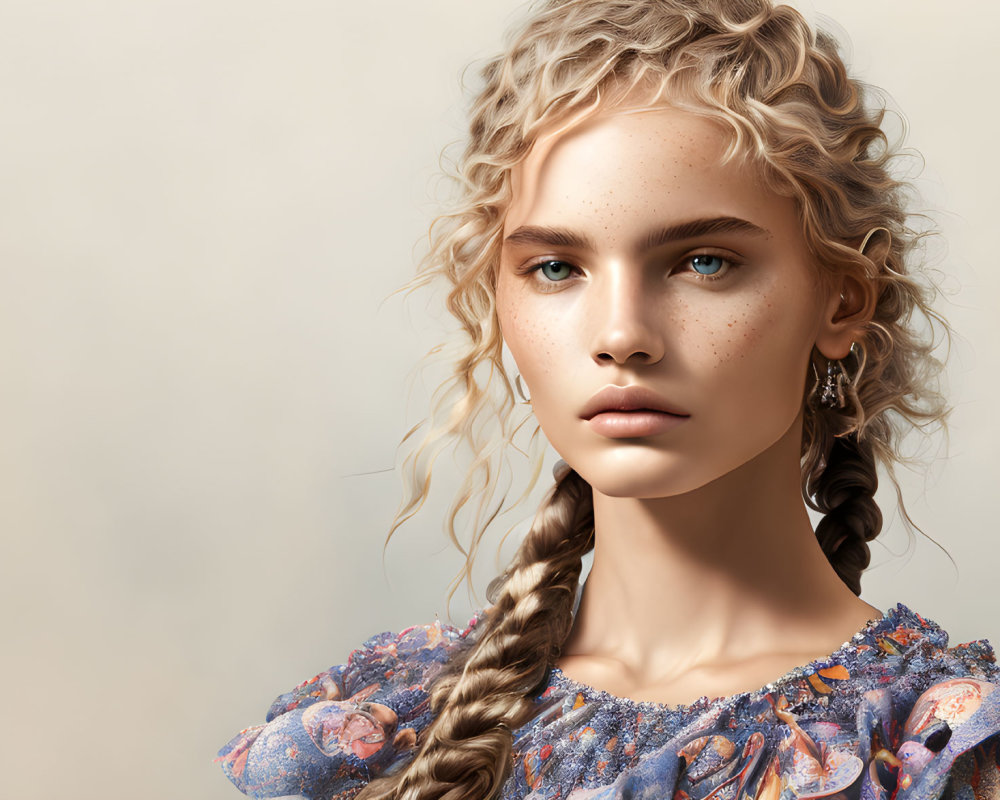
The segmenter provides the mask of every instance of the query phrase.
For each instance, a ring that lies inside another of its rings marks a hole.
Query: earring
[[[820,389],[818,400],[820,406],[832,409],[843,409],[846,404],[846,388],[851,382],[840,359],[827,362],[827,370],[821,386],[821,381],[814,362],[811,361],[816,381],[811,394],[815,394],[817,389]],[[856,343],[852,343],[850,353],[857,357],[856,348]]]
[[[868,244],[875,235],[880,232],[884,233],[890,242],[892,237],[891,232],[882,226],[872,227],[864,237],[858,249],[858,250],[863,256]]]
[[[523,386],[520,374],[518,373],[515,377],[514,383],[515,389],[523,404],[530,404],[531,402],[530,398],[526,393]]]
[[[877,272],[885,268],[892,242],[892,235],[890,231],[883,227],[874,227],[865,235],[858,249],[859,253],[870,260]],[[872,254],[866,253],[871,240],[880,233],[884,235],[885,240],[884,244],[880,242],[876,243]]]
[[[821,388],[819,400],[820,405],[826,408],[843,408],[845,404],[844,387],[847,377],[841,362],[837,361],[827,361],[827,372]]]

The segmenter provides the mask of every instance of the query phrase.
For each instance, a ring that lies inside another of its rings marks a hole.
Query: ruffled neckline
[[[759,688],[714,698],[704,696],[689,704],[669,704],[652,701],[642,701],[616,695],[570,678],[557,666],[551,666],[548,684],[549,689],[579,695],[585,702],[617,707],[625,711],[666,716],[686,715],[695,712],[700,713],[715,707],[755,700],[780,689],[791,682],[809,676],[835,663],[840,663],[849,654],[856,652],[858,646],[874,638],[878,630],[898,626],[902,617],[916,622],[928,632],[940,632],[940,625],[916,614],[903,604],[899,603],[866,623],[861,629],[831,653],[789,670],[781,676]]]

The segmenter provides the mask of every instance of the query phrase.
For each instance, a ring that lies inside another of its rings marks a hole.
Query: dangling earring
[[[520,397],[523,404],[531,404],[530,398],[526,393],[523,386],[520,374],[518,373],[515,377],[514,383],[516,392]]]
[[[827,372],[821,388],[819,399],[820,405],[826,408],[834,408],[839,409],[845,406],[844,384],[848,380],[841,361],[837,360],[827,362]]]
[[[823,408],[842,409],[846,404],[846,389],[851,383],[841,360],[827,360],[827,371],[820,387],[820,378],[814,362],[811,361],[816,381],[811,394],[815,394],[817,389],[820,389],[818,401]],[[850,352],[856,355],[856,343],[852,342]]]

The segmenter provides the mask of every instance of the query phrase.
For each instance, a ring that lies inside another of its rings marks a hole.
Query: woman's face
[[[503,337],[516,362],[542,430],[559,454],[599,492],[612,496],[663,497],[694,490],[754,458],[787,433],[799,414],[810,354],[821,332],[829,292],[822,290],[805,245],[794,201],[766,189],[751,169],[737,162],[720,163],[728,140],[714,122],[678,109],[659,108],[638,113],[606,112],[539,141],[513,175],[513,201],[506,218],[497,287],[497,306]]]

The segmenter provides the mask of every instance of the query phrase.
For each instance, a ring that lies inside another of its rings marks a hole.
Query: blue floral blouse
[[[795,670],[759,690],[676,707],[619,698],[572,681],[555,667],[538,702],[538,716],[514,733],[513,767],[502,791],[502,799],[783,800],[814,797],[835,800],[995,800],[1000,797],[1000,675],[990,643],[984,640],[948,648],[948,635],[939,626],[899,604],[828,656]],[[321,673],[274,701],[263,724],[242,731],[220,751],[217,761],[236,786],[250,797],[330,800],[354,797],[371,778],[404,765],[412,756],[418,736],[431,719],[426,688],[475,627],[477,616],[464,631],[437,623],[372,637],[343,664]]]

